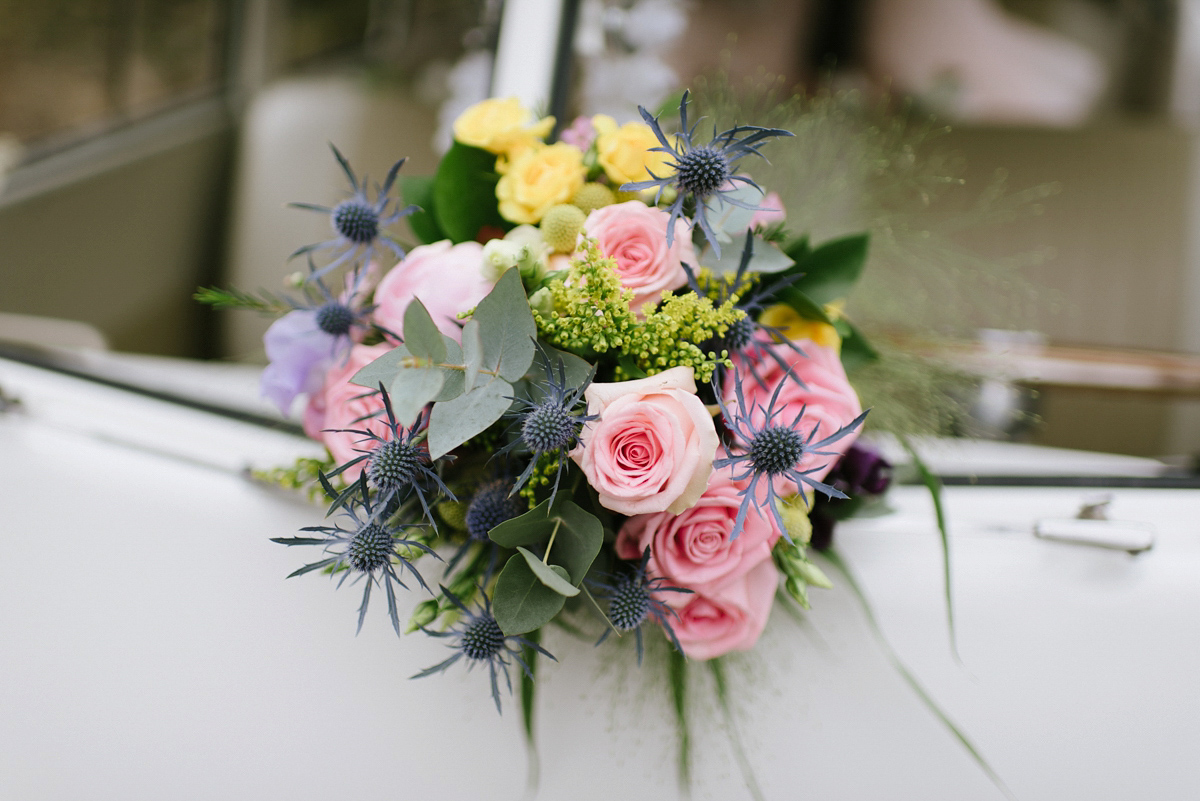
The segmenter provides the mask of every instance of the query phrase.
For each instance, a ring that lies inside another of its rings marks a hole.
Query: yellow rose
[[[622,184],[652,179],[650,171],[660,178],[670,174],[673,170],[666,165],[672,160],[668,153],[650,152],[650,148],[662,146],[649,126],[639,122],[630,122],[618,127],[612,117],[605,115],[597,115],[591,120],[597,133],[595,141],[598,161],[614,186],[619,188]]]
[[[523,107],[517,97],[486,99],[470,107],[457,118],[453,126],[454,139],[464,144],[485,149],[498,154],[525,149],[536,145],[550,133],[555,121],[555,117],[546,117],[534,123],[532,113]]]
[[[585,177],[582,152],[576,147],[563,143],[532,148],[519,153],[510,162],[499,158],[496,169],[503,173],[496,188],[500,214],[510,222],[536,224],[553,205],[568,203],[583,184]]]
[[[833,326],[823,322],[805,319],[790,306],[783,304],[776,304],[764,310],[759,319],[761,325],[779,329],[781,334],[792,340],[810,340],[818,345],[829,347],[840,353],[841,338]],[[832,318],[838,316],[839,308],[835,308],[831,304],[825,308]]]

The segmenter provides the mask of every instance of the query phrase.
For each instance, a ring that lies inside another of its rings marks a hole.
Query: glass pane
[[[0,0],[0,136],[6,135],[25,145],[47,145],[64,141],[152,112],[170,103],[218,88],[222,79],[228,3],[217,0]]]

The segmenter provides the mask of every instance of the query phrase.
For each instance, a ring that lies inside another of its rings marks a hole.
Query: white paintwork
[[[491,94],[496,97],[517,97],[525,107],[543,113],[549,101],[554,72],[554,62],[562,13],[562,3],[558,0],[505,0],[494,69]]]
[[[56,390],[80,405],[89,391],[25,375],[0,362],[0,387],[25,396],[28,414],[0,415],[0,799],[263,799],[523,798],[525,755],[515,703],[497,717],[479,671],[409,682],[407,677],[445,657],[443,645],[418,634],[396,640],[380,603],[354,637],[358,593],[317,576],[282,578],[315,555],[268,542],[320,521],[319,509],[248,483],[229,470],[241,455],[280,447],[275,435],[239,428],[240,449],[221,469],[82,435],[40,414]],[[895,649],[1024,801],[1200,798],[1194,751],[1200,736],[1200,621],[1200,491],[1113,490],[1112,517],[1154,525],[1156,548],[1139,556],[1041,541],[1031,534],[1036,520],[1071,516],[1091,493],[1064,489],[949,488],[948,495],[961,666],[949,654],[942,596],[940,552],[928,496],[918,487],[901,487],[890,498],[895,514],[846,524],[837,538]],[[998,799],[1003,798],[892,669],[839,576],[834,590],[817,592],[803,626],[777,610],[757,650],[732,660],[730,673],[745,750],[768,799]],[[543,799],[676,798],[670,711],[658,662],[636,669],[629,640],[598,650],[553,630],[546,642],[562,663],[541,673],[538,719]],[[698,666],[695,799],[738,799],[748,797]],[[126,399],[128,416],[160,420],[176,437],[213,440],[224,429],[197,412],[152,411],[153,402]],[[402,614],[422,595],[404,596]]]

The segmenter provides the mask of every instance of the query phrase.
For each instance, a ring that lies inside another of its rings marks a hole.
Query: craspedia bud
[[[576,193],[571,202],[583,212],[585,216],[595,210],[615,203],[617,199],[613,191],[608,187],[600,183],[590,182],[584,184]]]
[[[544,241],[554,252],[569,253],[575,250],[579,234],[582,230],[586,214],[576,206],[568,204],[560,204],[551,207],[546,213],[541,222],[541,228]]]

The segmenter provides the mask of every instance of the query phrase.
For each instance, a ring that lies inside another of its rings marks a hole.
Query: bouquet
[[[284,471],[293,482],[308,475],[329,500],[327,521],[277,543],[317,548],[321,555],[291,575],[319,572],[363,588],[357,626],[363,626],[373,593],[382,594],[395,633],[420,632],[444,640],[450,653],[418,678],[463,665],[486,666],[497,710],[517,670],[529,692],[546,625],[592,619],[600,645],[632,634],[640,664],[645,637],[664,637],[678,660],[707,660],[754,647],[778,598],[808,607],[808,588],[832,586],[809,556],[813,504],[886,488],[886,463],[853,445],[866,417],[844,366],[880,358],[841,310],[867,258],[865,234],[815,245],[789,231],[782,203],[744,170],[768,167],[760,148],[791,136],[787,130],[741,124],[707,136],[684,94],[675,109],[621,125],[605,115],[578,119],[549,144],[554,118],[537,119],[514,99],[487,99],[464,112],[454,125],[455,141],[432,176],[399,178],[400,161],[373,192],[335,149],[352,193],[336,206],[295,205],[330,216],[335,237],[297,250],[309,266],[293,280],[298,297],[204,290],[200,299],[281,314],[267,332],[263,391],[285,412],[303,398],[305,432],[328,447],[329,459]],[[408,622],[400,620],[397,589],[424,593]],[[387,230],[402,217],[422,244],[405,249]],[[839,513],[826,506],[818,536]]]

